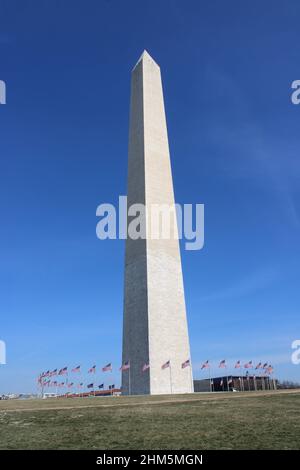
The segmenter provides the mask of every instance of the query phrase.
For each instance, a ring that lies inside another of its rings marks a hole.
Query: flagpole
[[[194,389],[193,378],[192,369],[191,360],[190,363],[190,371],[191,387],[191,393],[193,393]]]
[[[277,390],[276,380],[275,379],[274,374],[274,370],[272,370],[272,375],[273,385],[273,389],[274,391]]]
[[[211,376],[211,371],[210,366],[209,364],[209,376],[210,388],[210,392],[212,392]]]
[[[131,395],[131,365],[129,362],[130,367],[129,368],[129,395]]]

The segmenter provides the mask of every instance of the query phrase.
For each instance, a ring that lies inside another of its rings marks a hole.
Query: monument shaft
[[[145,239],[132,239],[128,237],[126,241],[124,303],[123,344],[123,363],[130,362],[130,369],[122,371],[122,390],[124,394],[146,394],[187,393],[193,391],[191,365],[183,369],[181,364],[190,358],[190,352],[179,244],[176,238],[177,230],[176,217],[171,218],[171,239],[153,239],[148,231]],[[149,212],[153,205],[161,204],[174,207],[174,195],[160,69],[149,54],[145,51],[132,72],[128,168],[128,208],[137,203],[144,204]],[[169,361],[170,366],[162,369],[162,365]],[[150,365],[144,372],[143,365]]]

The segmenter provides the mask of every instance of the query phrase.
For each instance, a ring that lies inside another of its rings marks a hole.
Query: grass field
[[[181,395],[177,396],[85,398],[81,399],[17,400],[0,401],[0,449],[201,449],[300,449],[300,392],[278,392],[258,392]]]

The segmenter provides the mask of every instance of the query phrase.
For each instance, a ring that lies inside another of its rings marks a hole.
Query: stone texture
[[[123,349],[123,362],[130,361],[131,369],[122,373],[122,387],[125,394],[145,394],[188,393],[193,391],[191,367],[181,369],[181,364],[190,357],[190,352],[179,244],[176,238],[177,230],[176,217],[171,224],[173,236],[169,239],[151,239],[148,232],[145,240],[126,239],[124,300]],[[128,207],[135,203],[144,203],[148,209],[154,204],[174,204],[173,187],[160,68],[145,50],[132,72],[131,91],[128,169]],[[170,359],[171,369],[162,370],[160,366]],[[149,362],[151,368],[147,371],[142,373],[142,366]]]

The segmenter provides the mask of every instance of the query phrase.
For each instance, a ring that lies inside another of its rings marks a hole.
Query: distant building
[[[56,398],[58,395],[55,393],[44,393],[42,397],[44,399],[52,398]]]
[[[240,391],[272,390],[277,390],[277,380],[270,377],[260,376],[255,376],[246,375],[242,376],[227,376],[215,377],[208,379],[194,380],[194,392],[205,392]]]

